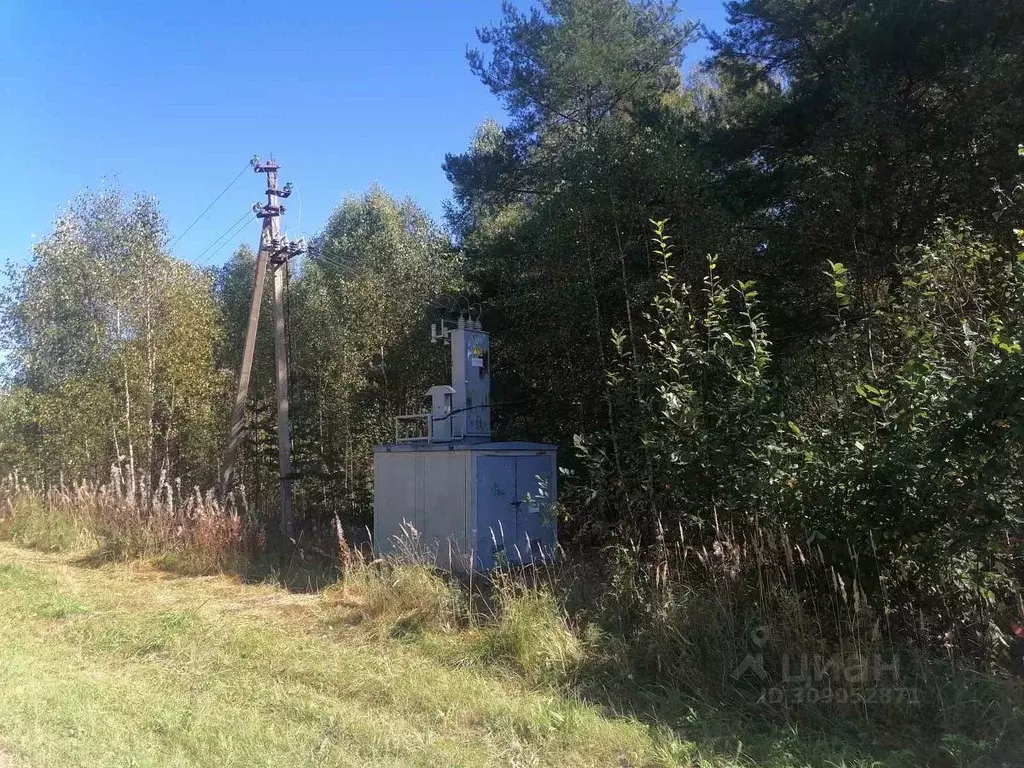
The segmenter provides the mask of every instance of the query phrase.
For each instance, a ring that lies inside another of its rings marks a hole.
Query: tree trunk
[[[122,348],[122,366],[124,389],[124,417],[129,464],[129,492],[134,500],[136,486],[136,470],[134,448],[132,432],[131,396],[127,361],[124,356],[124,352]],[[115,314],[115,320],[117,336],[120,342],[122,333],[121,311],[119,307]]]
[[[146,464],[146,477],[152,483],[153,477],[155,432],[154,423],[155,393],[155,353],[153,337],[152,306],[152,264],[147,264],[145,280],[146,286],[146,337],[147,371],[148,378],[147,385],[148,402],[147,407]]]

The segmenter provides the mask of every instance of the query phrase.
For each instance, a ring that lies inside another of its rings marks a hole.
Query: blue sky
[[[500,0],[378,0],[371,2],[226,3],[215,0],[56,3],[49,0],[0,0],[0,137],[7,183],[2,195],[7,235],[0,244],[0,262],[27,260],[33,240],[46,234],[60,208],[79,191],[113,181],[127,192],[153,194],[159,200],[174,240],[256,152],[263,158],[273,153],[282,166],[282,181],[292,181],[297,190],[282,221],[291,237],[314,234],[345,194],[362,192],[375,181],[397,196],[411,196],[436,218],[451,190],[440,167],[445,153],[464,150],[475,128],[485,117],[504,118],[498,103],[470,73],[465,60],[466,46],[475,42],[474,28],[500,20]],[[179,257],[195,259],[260,198],[262,177],[247,172],[172,250]],[[682,8],[683,15],[721,28],[725,14],[718,0],[698,0]],[[207,261],[220,263],[238,242],[255,240],[259,225],[251,223]],[[688,52],[688,65],[702,55],[703,46]]]

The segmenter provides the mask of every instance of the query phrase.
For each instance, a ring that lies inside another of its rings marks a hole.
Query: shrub
[[[392,559],[367,564],[349,569],[341,589],[341,599],[358,610],[361,617],[394,636],[420,634],[428,630],[445,632],[450,631],[463,624],[468,616],[468,603],[465,595],[459,587],[449,582],[433,567],[424,563],[408,562]]]
[[[483,660],[500,665],[515,671],[531,682],[553,684],[564,682],[575,668],[583,660],[584,652],[583,644],[569,626],[565,609],[550,590],[542,587],[534,589],[518,586],[508,577],[500,579],[496,588],[496,618],[484,627],[474,646],[474,652]]]
[[[571,679],[591,696],[612,696],[625,707],[707,706],[815,727],[833,719],[878,734],[899,730],[915,733],[923,742],[937,744],[936,753],[960,755],[963,764],[983,764],[997,754],[1007,760],[1024,746],[1017,722],[1024,712],[1024,681],[979,663],[969,647],[950,634],[943,649],[936,648],[928,626],[902,625],[892,605],[913,601],[913,593],[866,594],[858,580],[844,577],[814,541],[791,539],[782,528],[766,526],[732,536],[723,535],[708,542],[675,538],[666,542],[667,557],[657,579],[643,566],[644,553],[615,546],[588,561],[607,564],[601,569],[577,563],[573,584],[592,593],[579,600],[575,621],[590,628],[585,657]]]
[[[885,603],[890,623],[909,628],[935,651],[952,642],[972,656],[991,660],[1002,654],[1010,619],[1022,620],[1020,579],[1024,569],[1020,538],[1024,488],[1024,257],[976,235],[967,225],[942,220],[930,242],[902,254],[897,284],[869,299],[853,300],[855,280],[841,263],[832,263],[826,273],[836,306],[832,331],[814,339],[801,366],[772,370],[768,332],[753,282],[722,286],[712,258],[700,293],[677,280],[672,245],[663,222],[655,222],[655,251],[662,259],[661,288],[646,316],[647,330],[631,342],[624,333],[612,334],[620,359],[608,374],[615,419],[607,432],[576,440],[585,471],[575,489],[576,503],[600,504],[612,540],[640,542],[638,566],[649,573],[642,587],[654,606],[667,566],[666,530],[677,530],[698,546],[757,537],[766,526],[796,540],[813,541],[827,569],[877,603]]]

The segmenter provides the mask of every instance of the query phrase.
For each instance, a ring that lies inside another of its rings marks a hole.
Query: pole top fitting
[[[285,212],[286,208],[282,205],[261,205],[257,203],[252,207],[258,218],[266,218],[275,217]]]

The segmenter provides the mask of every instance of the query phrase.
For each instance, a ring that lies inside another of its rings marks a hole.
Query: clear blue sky
[[[292,181],[296,188],[283,221],[290,236],[314,234],[346,193],[359,193],[376,181],[394,195],[412,197],[437,218],[451,190],[440,167],[445,153],[464,150],[476,126],[486,117],[504,118],[497,102],[470,73],[464,55],[476,28],[500,20],[500,0],[397,0],[272,3],[166,0],[55,2],[51,0],[0,0],[0,141],[7,183],[1,195],[6,233],[0,244],[0,262],[27,260],[32,241],[48,232],[55,214],[76,193],[110,178],[126,191],[156,195],[175,238],[256,153],[265,158],[272,152],[282,165],[282,181]],[[194,259],[262,196],[260,179],[250,172],[173,248],[175,255]],[[721,28],[724,14],[719,0],[698,0],[683,8],[683,15]],[[253,222],[211,260],[220,263],[239,241],[255,241],[258,225]],[[688,52],[689,64],[703,53],[702,45]]]

